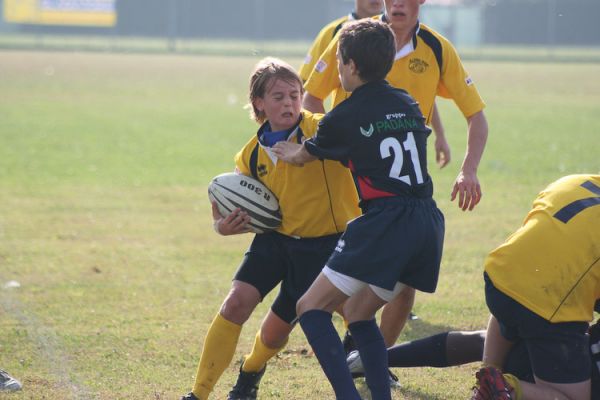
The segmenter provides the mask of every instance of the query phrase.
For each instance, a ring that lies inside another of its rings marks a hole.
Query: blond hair
[[[302,81],[297,72],[287,63],[277,58],[271,57],[267,57],[257,63],[250,77],[249,92],[249,103],[247,106],[250,110],[250,117],[259,123],[265,122],[266,118],[264,111],[259,110],[254,106],[254,101],[259,98],[263,98],[269,89],[274,83],[276,79],[280,79],[291,84],[298,84],[303,94]]]

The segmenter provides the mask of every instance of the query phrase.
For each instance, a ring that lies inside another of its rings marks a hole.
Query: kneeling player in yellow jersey
[[[492,314],[487,331],[483,359],[484,367],[477,373],[478,383],[471,400],[521,399],[590,400],[591,363],[587,336],[588,322],[592,320],[595,303],[600,296],[600,175],[571,175],[554,182],[538,195],[522,227],[510,236],[505,243],[490,253],[485,262],[486,302]],[[512,375],[502,375],[497,367],[502,365],[509,350],[517,340],[525,343],[536,383],[520,381]]]
[[[240,173],[253,176],[261,181],[277,196],[283,216],[282,226],[275,231],[255,236],[233,280],[231,289],[214,319],[206,335],[193,390],[182,400],[207,399],[216,383],[233,358],[242,326],[265,296],[280,283],[280,291],[256,336],[251,356],[244,360],[236,384],[227,399],[256,399],[259,382],[265,371],[266,362],[285,346],[296,316],[296,303],[319,274],[333,250],[348,221],[359,215],[358,198],[351,173],[336,161],[319,161],[300,167],[279,161],[270,148],[279,141],[302,142],[304,138],[312,137],[322,116],[301,110],[303,90],[301,79],[291,67],[280,60],[269,58],[259,62],[250,78],[250,91],[251,115],[262,126],[235,157],[236,168]],[[217,232],[223,235],[246,233],[249,217],[238,209],[224,219],[213,204],[213,215]]]

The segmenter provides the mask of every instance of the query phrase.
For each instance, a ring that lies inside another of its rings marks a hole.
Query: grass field
[[[256,130],[244,109],[248,75],[257,58],[60,52],[0,51],[0,366],[25,383],[22,393],[0,395],[2,399],[174,399],[191,389],[203,336],[226,293],[250,236],[219,237],[212,230],[206,186],[212,176],[233,169],[232,156]],[[479,171],[485,197],[474,212],[462,213],[448,199],[465,147],[465,122],[452,104],[443,100],[440,105],[454,159],[444,171],[431,166],[439,206],[447,216],[447,236],[439,288],[435,295],[418,294],[415,310],[421,319],[409,323],[400,340],[409,340],[450,329],[481,329],[487,320],[481,273],[483,257],[519,225],[537,191],[564,174],[600,171],[600,64],[471,62],[466,63],[488,105],[486,111],[490,125],[490,140]],[[331,391],[300,331],[296,330],[285,352],[271,362],[258,396],[262,399],[331,399]],[[394,399],[466,399],[477,364],[445,369],[419,368],[398,371],[403,386]],[[250,319],[242,334],[235,360],[249,351],[258,324],[270,303],[270,296]],[[223,398],[236,378],[239,364],[233,363],[216,387],[215,398]],[[20,287],[10,288],[9,281],[19,282]],[[299,66],[299,57],[288,61]]]

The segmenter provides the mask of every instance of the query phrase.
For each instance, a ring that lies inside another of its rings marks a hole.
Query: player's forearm
[[[316,97],[312,95],[307,92],[305,92],[303,99],[303,108],[311,112],[316,113],[325,113],[324,105],[323,100]]]
[[[303,145],[297,152],[293,154],[292,161],[292,163],[297,164],[302,164],[313,161],[317,159],[318,158],[314,156],[307,151],[305,146]]]
[[[466,153],[463,162],[461,170],[467,173],[476,173],[483,154],[484,149],[487,141],[488,133],[488,126],[486,118],[482,110],[468,118],[468,141]]]

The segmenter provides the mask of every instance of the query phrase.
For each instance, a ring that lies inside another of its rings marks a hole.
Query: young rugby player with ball
[[[296,303],[320,272],[349,221],[360,214],[355,186],[349,171],[336,161],[318,161],[299,167],[283,162],[273,153],[271,145],[283,141],[298,143],[313,136],[322,115],[315,115],[301,109],[303,91],[301,79],[292,67],[278,59],[268,58],[258,63],[250,79],[250,92],[251,116],[262,126],[235,157],[236,168],[240,173],[257,178],[271,190],[278,199],[283,217],[282,224],[277,230],[255,235],[233,280],[231,288],[206,335],[193,390],[183,400],[208,399],[214,386],[233,358],[242,326],[265,296],[279,284],[280,290],[256,337],[250,358],[244,359],[236,384],[227,399],[256,399],[259,382],[265,371],[267,361],[285,346],[296,316]],[[248,232],[249,215],[238,209],[224,219],[213,202],[213,215],[217,232],[224,236]]]

